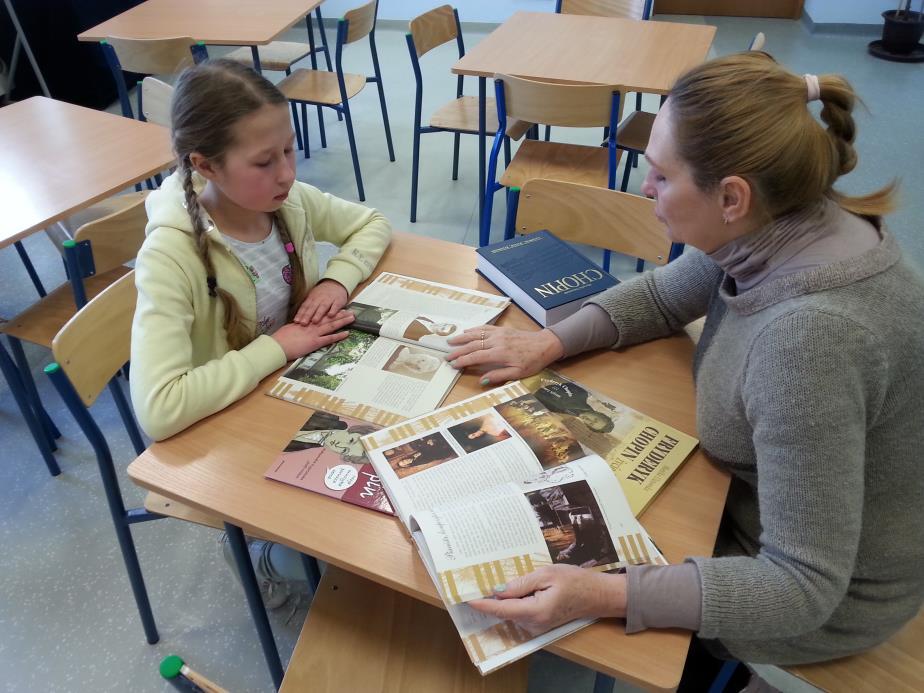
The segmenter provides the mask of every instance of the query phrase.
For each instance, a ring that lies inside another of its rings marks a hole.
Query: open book
[[[637,521],[612,470],[602,458],[582,446],[557,415],[550,411],[519,381],[363,437],[362,442],[398,516],[411,534],[471,657],[484,675],[590,623],[586,620],[571,622],[535,637],[513,624],[480,614],[466,605],[470,600],[492,596],[494,587],[542,566],[565,562],[598,571],[620,571],[630,564],[666,562]]]
[[[509,298],[385,272],[381,274],[346,307],[357,315],[346,339],[312,353],[294,362],[267,394],[313,408],[353,417],[381,425],[389,425],[432,410],[441,403],[460,374],[444,360],[449,348],[446,339],[468,328],[493,322],[510,303]]]

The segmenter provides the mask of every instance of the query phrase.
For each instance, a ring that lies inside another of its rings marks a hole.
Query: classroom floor
[[[216,531],[170,520],[135,526],[134,534],[162,640],[155,646],[146,645],[109,518],[92,451],[40,369],[51,359],[43,349],[27,349],[41,395],[63,434],[57,455],[63,473],[55,479],[47,474],[4,382],[0,386],[0,540],[0,689],[11,691],[170,691],[156,671],[162,657],[177,652],[192,666],[234,693],[272,689],[241,589],[221,557]],[[866,55],[867,36],[809,34],[801,23],[781,20],[657,17],[719,26],[713,50],[717,56],[744,49],[756,31],[767,33],[767,49],[796,72],[842,72],[853,82],[870,110],[858,112],[860,166],[843,181],[843,190],[853,192],[873,190],[895,177],[903,181],[902,207],[888,222],[910,258],[924,267],[924,236],[919,232],[924,206],[920,193],[920,167],[924,154],[919,122],[924,104],[924,70],[919,66],[883,62]],[[414,84],[402,26],[379,26],[378,42],[397,160],[388,162],[376,91],[370,86],[352,102],[368,204],[382,210],[397,228],[468,244],[477,243],[476,139],[464,137],[459,181],[451,181],[451,136],[431,134],[423,138],[418,223],[408,222]],[[299,160],[299,178],[347,199],[357,199],[345,129],[330,112],[326,115],[328,149],[313,149],[311,160]],[[592,690],[593,672],[543,653],[533,658],[530,692]],[[12,247],[0,253],[0,316],[9,317],[35,301],[35,293]],[[135,457],[107,393],[94,408],[94,415],[107,437],[121,471],[126,504],[140,504],[143,494],[124,477],[124,467]],[[447,71],[455,59],[451,46],[424,57],[426,113],[454,95],[454,80]],[[37,233],[24,242],[48,287],[65,280],[58,254],[45,236]],[[287,612],[272,613],[274,631],[284,660],[290,655],[305,615],[304,607],[287,620]],[[350,45],[344,59],[348,70],[360,71],[370,64],[365,44]],[[493,239],[499,239],[505,204],[497,199]],[[572,141],[599,143],[599,132],[572,134]],[[315,111],[308,113],[313,146],[319,146]],[[631,189],[637,192],[644,173],[644,162],[632,176]],[[465,38],[470,49],[485,33],[468,30]],[[618,273],[631,273],[632,262],[618,264]],[[653,97],[645,106],[652,111],[658,104]],[[472,80],[466,92],[478,93]],[[635,689],[618,683],[616,691]]]

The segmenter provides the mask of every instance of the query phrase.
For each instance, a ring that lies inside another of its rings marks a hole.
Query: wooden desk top
[[[442,604],[402,525],[394,518],[262,478],[274,459],[309,415],[307,409],[264,395],[276,376],[270,376],[251,394],[217,414],[160,443],[154,444],[127,468],[135,483],[191,506],[220,516],[249,531],[257,531],[360,575],[437,606]],[[572,359],[559,367],[564,373],[688,433],[695,434],[695,406],[691,367],[693,346],[685,334],[614,353],[605,352]],[[730,479],[696,451],[640,519],[670,561],[678,562],[688,555],[711,555]],[[689,631],[653,631],[626,637],[622,621],[609,620],[595,624],[551,646],[550,650],[571,660],[649,688],[674,689],[679,682],[690,639]],[[474,272],[476,252],[470,247],[398,232],[378,269],[402,273],[496,293],[489,283]],[[481,391],[476,375],[463,374],[446,402],[457,401]],[[536,326],[513,305],[504,314],[498,324],[526,328]]]
[[[4,159],[0,171],[0,249],[69,215],[169,167],[174,161],[169,131],[164,127],[41,97],[34,97],[0,109],[0,150]]]
[[[469,50],[452,68],[452,73],[488,77],[501,73],[528,78],[619,85],[630,91],[666,94],[677,77],[706,58],[716,31],[714,26],[536,12],[516,12],[493,32]]]
[[[79,41],[99,41],[111,36],[124,38],[151,39],[187,36],[208,44],[235,45],[263,45],[268,44],[320,5],[323,0],[197,0],[148,0],[76,36]]]

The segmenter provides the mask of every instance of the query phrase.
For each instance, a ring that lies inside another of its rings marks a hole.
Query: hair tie
[[[812,74],[805,74],[803,77],[806,83],[807,89],[807,102],[811,102],[820,99],[820,84],[817,76]]]
[[[294,245],[291,241],[284,243],[284,248],[287,253],[290,254],[294,254],[295,250]]]
[[[217,296],[217,279],[213,276],[207,276],[207,283],[209,294],[212,298],[213,297]]]

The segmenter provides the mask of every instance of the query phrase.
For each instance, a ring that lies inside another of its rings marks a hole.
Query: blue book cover
[[[477,249],[478,256],[478,271],[510,297],[526,312],[543,326],[557,322],[578,310],[583,302],[594,295],[617,284],[617,280],[568,244],[545,230],[535,233],[517,237]]]

